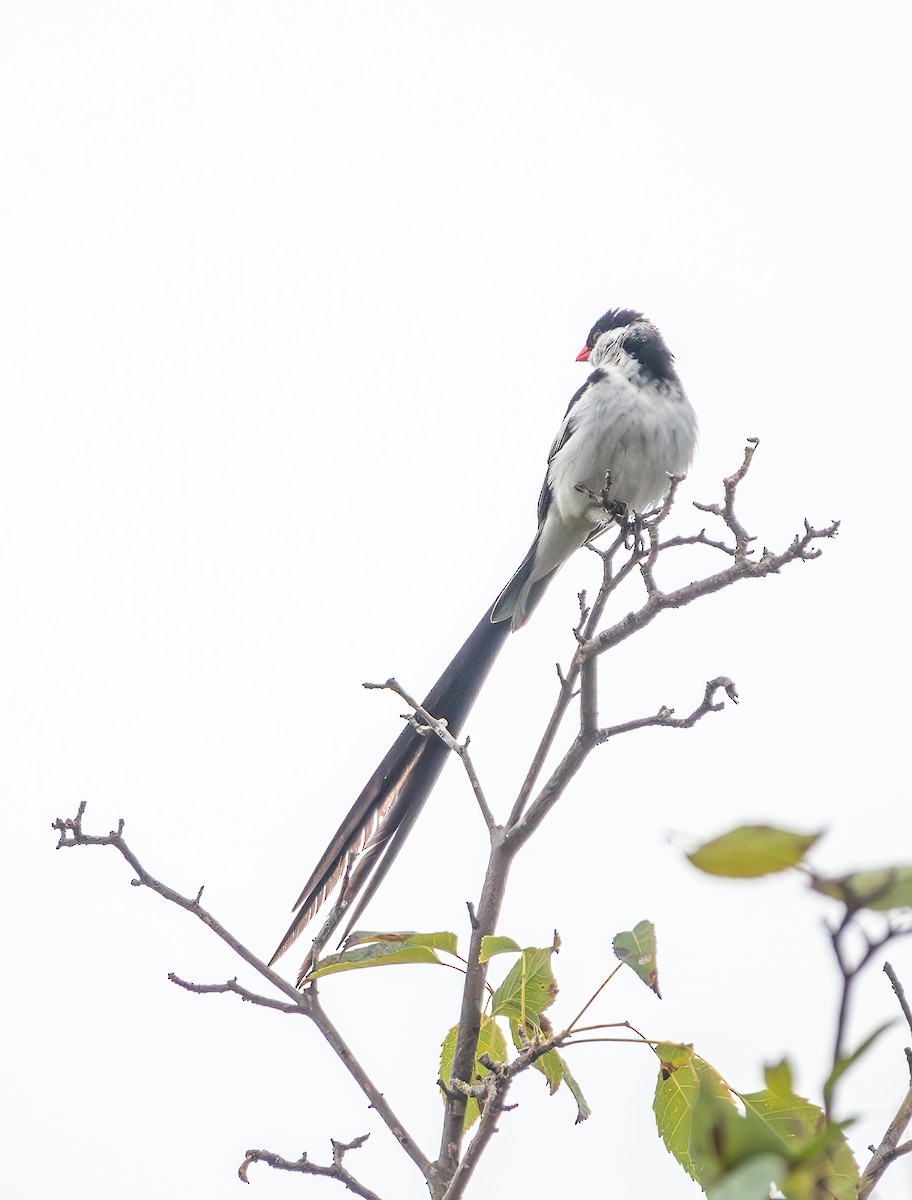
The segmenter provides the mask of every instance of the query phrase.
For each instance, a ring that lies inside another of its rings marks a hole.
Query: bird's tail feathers
[[[439,737],[411,726],[403,730],[356,800],[309,879],[295,906],[298,911],[270,962],[271,966],[293,943],[316,914],[335,885],[346,876],[342,892],[318,936],[317,945],[325,943],[357,900],[352,920],[356,920],[384,878],[435,783],[449,750]],[[494,623],[490,608],[429,692],[422,705],[434,718],[446,720],[449,731],[457,736],[511,627],[506,623]]]
[[[522,562],[496,599],[491,611],[491,620],[496,623],[510,621],[511,629],[516,630],[526,623],[541,599],[551,580],[559,568],[559,565],[542,577],[533,581],[531,579],[538,557],[539,537],[536,538]]]

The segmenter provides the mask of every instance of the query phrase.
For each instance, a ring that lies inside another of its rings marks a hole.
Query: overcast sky
[[[743,496],[743,519],[762,544],[782,549],[804,520],[844,523],[821,559],[668,616],[604,663],[601,703],[606,723],[696,704],[708,677],[733,676],[743,699],[687,734],[653,729],[595,754],[517,866],[500,929],[528,946],[562,935],[555,1023],[569,1019],[609,969],[611,935],[648,916],[658,925],[663,1000],[619,977],[595,1010],[599,1020],[629,1019],[651,1036],[690,1041],[741,1091],[762,1087],[762,1064],[790,1055],[800,1092],[818,1100],[832,1038],[837,982],[821,921],[835,910],[792,877],[738,885],[697,876],[679,847],[747,819],[829,831],[814,860],[827,872],[912,860],[908,765],[908,550],[902,545],[909,462],[909,12],[907,4],[561,3],[33,2],[5,8],[0,33],[3,436],[0,442],[0,786],[4,810],[5,1186],[15,1199],[237,1195],[236,1168],[249,1146],[328,1161],[330,1139],[372,1134],[351,1169],[385,1198],[426,1195],[420,1179],[310,1026],[236,1001],[179,993],[166,974],[218,983],[240,965],[190,916],[129,885],[130,871],[112,849],[56,853],[50,823],[87,800],[86,829],[105,833],[122,816],[129,843],[152,874],[205,902],[237,936],[268,958],[313,862],[399,727],[400,702],[359,685],[394,673],[412,692],[424,692],[528,548],[550,439],[586,370],[573,361],[593,321],[611,305],[639,306],[661,326],[702,423],[700,451],[680,504],[682,526],[691,500],[713,500],[751,435],[762,443]],[[550,1195],[570,1177],[580,1194],[688,1199],[699,1194],[657,1139],[650,1109],[656,1068],[640,1049],[602,1046],[576,1050],[572,1066],[595,1112],[577,1129],[571,1099],[525,1077],[477,1180],[476,1194]],[[459,1010],[456,974],[415,967],[326,981],[324,1003],[425,1150],[436,1152],[441,1107],[434,1089],[439,1042]],[[497,813],[505,815],[555,696],[554,662],[570,658],[577,591],[596,586],[598,562],[582,553],[563,571],[527,629],[509,642],[469,723],[479,771]],[[450,767],[369,917],[375,928],[466,928],[465,900],[479,893],[485,832],[460,771]],[[881,1137],[909,1081],[898,1026],[843,1088],[856,1152]],[[877,962],[859,990],[851,1043],[898,1009]],[[250,1177],[259,1196],[341,1196],[340,1186],[258,1169]],[[910,1159],[883,1182],[883,1200],[910,1195]],[[912,943],[888,952],[912,992]],[[716,565],[695,555],[688,579]]]

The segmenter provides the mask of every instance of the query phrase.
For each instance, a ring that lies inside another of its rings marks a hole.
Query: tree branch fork
[[[471,761],[468,736],[461,744],[394,679],[366,686],[391,690],[409,706],[408,719],[444,741],[461,760],[490,840],[490,855],[479,900],[470,911],[473,917],[452,1075],[445,1083],[445,1108],[439,1153],[433,1161],[423,1152],[391,1108],[380,1088],[369,1078],[322,1008],[315,982],[299,991],[257,957],[201,906],[202,888],[192,900],[162,883],[145,870],[123,838],[123,821],[107,835],[86,834],[83,829],[84,801],[74,817],[53,821],[60,847],[112,845],[134,870],[133,886],[145,886],[200,919],[281,996],[281,1000],[256,993],[233,980],[202,985],[169,975],[173,984],[196,994],[233,993],[243,1001],[312,1020],[383,1122],[424,1177],[433,1200],[459,1200],[504,1111],[512,1080],[551,1048],[564,1043],[571,1032],[524,1046],[510,1064],[490,1062],[488,1075],[479,1083],[472,1082],[488,970],[480,955],[482,938],[495,932],[512,861],[557,802],[590,752],[599,746],[646,727],[687,729],[739,699],[733,680],[721,675],[706,682],[701,700],[686,716],[678,717],[664,704],[655,713],[609,725],[598,723],[597,668],[602,656],[667,611],[684,607],[739,582],[778,574],[793,562],[812,560],[820,555],[822,542],[837,535],[838,521],[818,530],[807,523],[784,551],[751,556],[753,539],[739,522],[735,508],[737,489],[749,471],[758,443],[750,438],[739,469],[723,481],[723,501],[694,506],[723,524],[722,536],[710,537],[704,528],[694,533],[663,538],[663,527],[672,511],[681,480],[673,479],[661,509],[619,529],[607,549],[592,547],[603,561],[603,582],[591,609],[581,593],[575,652],[566,670],[558,669],[558,698],[507,820],[499,824]],[[344,1154],[363,1145],[365,1136],[352,1143],[333,1143],[333,1164],[320,1167],[305,1156],[295,1162],[265,1150],[248,1150],[238,1174],[246,1183],[248,1166],[260,1161],[278,1169],[333,1178],[364,1200],[379,1200],[374,1192],[356,1180],[343,1164]],[[697,544],[728,559],[725,568],[669,592],[662,592],[655,579],[661,555]],[[616,589],[638,573],[646,595],[640,607],[603,629],[602,620]],[[568,709],[579,696],[579,727],[556,767],[534,795],[536,785]],[[467,1148],[463,1150],[465,1104],[470,1095],[482,1102],[482,1119]],[[893,1146],[894,1156],[907,1150]]]

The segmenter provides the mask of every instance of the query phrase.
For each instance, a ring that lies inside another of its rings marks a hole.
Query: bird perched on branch
[[[538,530],[525,558],[424,700],[422,707],[457,736],[507,635],[526,623],[554,575],[574,552],[623,513],[637,515],[649,510],[668,490],[670,477],[686,473],[696,445],[697,419],[678,378],[673,359],[658,329],[638,311],[612,308],[595,323],[577,360],[589,364],[592,373],[572,398],[549,454],[547,472],[538,502]],[[314,869],[294,907],[296,914],[269,965],[290,947],[339,881],[343,881],[341,892],[315,943],[321,947],[347,915],[349,932],[389,870],[434,785],[449,751],[442,740],[410,725],[403,730],[365,786]],[[312,963],[309,955],[297,980],[300,987]]]

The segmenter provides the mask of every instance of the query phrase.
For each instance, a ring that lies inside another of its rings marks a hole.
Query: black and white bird
[[[554,575],[573,553],[613,521],[612,509],[636,515],[646,512],[666,495],[670,477],[685,474],[691,462],[697,439],[697,418],[678,378],[673,359],[658,329],[638,311],[612,308],[595,323],[578,358],[594,369],[571,400],[550,452],[546,476],[539,499],[537,534],[522,563],[423,701],[423,708],[438,719],[445,719],[450,733],[457,736],[508,633],[525,624]],[[318,863],[296,903],[296,914],[269,965],[289,948],[341,878],[343,889],[316,941],[322,945],[347,915],[350,930],[386,875],[434,785],[449,751],[440,738],[422,734],[410,725],[403,730],[369,780]],[[298,978],[299,987],[312,963],[308,957]]]

